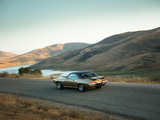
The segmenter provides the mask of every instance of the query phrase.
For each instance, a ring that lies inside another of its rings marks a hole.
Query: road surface
[[[119,115],[127,116],[139,119],[157,120],[160,119],[160,85],[142,84],[119,83],[115,83],[109,82],[104,86],[100,89],[90,89],[85,92],[82,93],[77,90],[79,89],[71,88],[65,88],[61,90],[56,89],[56,87],[52,80],[43,80],[31,79],[9,78],[0,78],[0,92],[3,92],[16,94],[21,95],[53,101],[61,103],[79,106],[90,108],[96,110],[103,111],[101,112],[111,113]]]

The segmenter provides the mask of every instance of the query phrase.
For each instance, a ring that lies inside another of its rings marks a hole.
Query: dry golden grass
[[[49,77],[47,77],[40,75],[28,74],[24,74],[22,75],[18,75],[18,78],[24,78],[37,79],[49,79]]]
[[[79,107],[71,106],[53,102],[42,100],[30,98],[8,94],[2,93],[0,93],[0,119],[3,120],[110,120],[125,119],[124,117],[120,117],[103,113],[90,110]]]
[[[7,72],[2,72],[4,73],[0,73],[0,77],[4,77],[17,78],[23,78],[36,79],[53,79],[53,77],[49,77],[51,78],[40,75],[28,74],[26,74],[20,75],[15,73],[11,74],[10,74]]]
[[[160,81],[155,82],[150,79],[152,78],[146,77],[135,77],[131,78],[119,77],[106,77],[109,81],[110,82],[119,82],[132,83],[141,83],[154,84],[160,84]]]

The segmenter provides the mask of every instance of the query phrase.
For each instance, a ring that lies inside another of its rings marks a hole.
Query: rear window
[[[86,73],[80,74],[85,78],[93,77],[98,76],[94,73],[93,73],[87,72],[89,73]]]

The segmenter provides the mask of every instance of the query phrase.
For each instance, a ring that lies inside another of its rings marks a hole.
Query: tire
[[[84,92],[86,89],[83,84],[80,84],[79,83],[78,88],[80,92]]]
[[[98,86],[94,88],[99,89],[103,86]]]
[[[56,85],[57,89],[60,90],[64,87],[63,86],[60,82],[57,82]]]

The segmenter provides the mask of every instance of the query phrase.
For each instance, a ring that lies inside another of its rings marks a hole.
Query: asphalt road
[[[0,92],[12,93],[15,94],[27,96],[31,97],[40,98],[47,100],[63,103],[73,105],[85,107],[105,112],[112,113],[119,115],[127,116],[139,119],[157,120],[160,119],[160,85],[142,84],[117,83],[108,82],[105,86],[100,89],[90,89],[85,92],[82,93],[77,90],[79,89],[71,88],[65,88],[61,90],[56,89],[56,87],[52,80],[42,80],[30,79],[8,78],[0,78]]]

